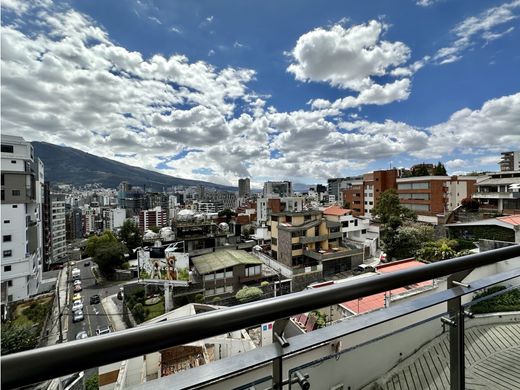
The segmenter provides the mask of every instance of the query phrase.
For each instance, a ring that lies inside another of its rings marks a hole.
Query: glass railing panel
[[[272,386],[272,376],[268,376],[243,385],[238,387],[233,388],[233,390],[271,390]]]
[[[491,388],[495,389],[518,388],[520,381],[520,369],[518,365],[520,358],[520,278],[515,278],[492,286],[467,296],[465,305],[464,328],[465,332],[464,343],[465,378],[466,388]]]
[[[380,327],[368,328],[358,333],[343,337],[330,343],[330,355],[304,363],[288,370],[288,377],[292,379],[289,388],[298,390],[310,385],[309,389],[360,389],[365,387],[382,389],[409,388],[425,389],[432,388],[449,388],[449,328],[441,321],[441,317],[447,317],[447,313],[437,306],[389,322]],[[368,336],[371,340],[344,348],[350,338],[367,338]],[[385,334],[384,329],[391,329],[398,324],[402,324],[398,330]]]

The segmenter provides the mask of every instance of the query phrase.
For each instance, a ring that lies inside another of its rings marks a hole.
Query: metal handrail
[[[124,331],[13,354],[1,358],[2,387],[7,388],[19,387],[65,375],[82,370],[124,360],[171,347],[184,344],[287,317],[318,308],[363,297],[419,282],[436,278],[520,256],[520,244],[508,247],[430,264],[424,266],[377,276],[377,278],[364,278],[348,284],[341,284],[260,301],[200,314],[193,316],[130,329]]]

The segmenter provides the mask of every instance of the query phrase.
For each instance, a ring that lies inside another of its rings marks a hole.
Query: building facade
[[[504,171],[490,174],[486,177],[479,179],[476,184],[477,189],[473,197],[479,201],[481,209],[507,214],[515,214],[520,213],[520,171]]]
[[[2,233],[1,285],[4,290],[1,294],[6,296],[7,302],[21,300],[37,293],[42,279],[43,252],[42,221],[41,217],[42,209],[44,173],[43,164],[39,159],[35,159],[32,145],[21,137],[2,135],[1,140],[2,175],[1,191]]]
[[[363,180],[363,176],[358,176],[356,177],[334,178],[329,178],[327,181],[327,190],[329,197],[330,202],[333,198],[335,202],[341,202],[343,195],[343,190],[351,188],[354,182],[358,182]]]
[[[510,152],[505,152],[501,153],[501,160],[499,163],[500,167],[500,171],[520,171],[520,151],[512,151]]]
[[[263,192],[263,197],[288,197],[292,196],[293,192],[292,187],[292,182],[288,181],[269,181],[264,183]]]
[[[145,232],[153,227],[157,227],[159,228],[167,226],[167,214],[166,210],[162,210],[161,207],[157,207],[152,210],[144,210],[140,212],[139,217],[139,228],[141,232]]]
[[[67,255],[66,238],[65,195],[61,194],[51,194],[51,226],[52,248],[51,263],[56,263],[63,262],[63,260]]]
[[[247,178],[242,179],[242,178],[238,180],[239,193],[239,197],[242,198],[250,197],[249,196],[251,192],[250,187],[250,180],[251,179]]]

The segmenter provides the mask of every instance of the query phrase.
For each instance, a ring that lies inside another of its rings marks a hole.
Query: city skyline
[[[251,188],[269,180],[289,180],[309,184],[325,181],[329,177],[349,176],[381,169],[442,161],[450,174],[480,170],[497,171],[501,152],[520,149],[520,97],[517,71],[520,60],[517,52],[520,33],[515,28],[520,12],[520,1],[458,2],[423,0],[367,5],[332,2],[326,8],[310,2],[278,4],[273,2],[248,4],[232,3],[171,4],[167,2],[135,1],[93,3],[9,0],[2,2],[2,132],[23,135],[27,141],[44,141],[77,148],[90,153],[173,176],[236,186],[238,178],[251,177]]]

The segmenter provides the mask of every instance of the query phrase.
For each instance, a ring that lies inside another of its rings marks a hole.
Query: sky
[[[390,167],[409,167],[415,163],[443,161],[450,175],[476,171],[497,171],[501,152],[520,149],[520,0],[387,0],[363,2],[351,0],[312,1],[306,0],[271,1],[211,0],[199,1],[105,0],[101,1],[2,0],[1,53],[1,134],[21,135],[28,141],[46,141],[174,176],[236,186],[238,178],[250,177],[253,188],[268,180],[287,180],[309,184],[326,182],[326,178],[356,175]]]

